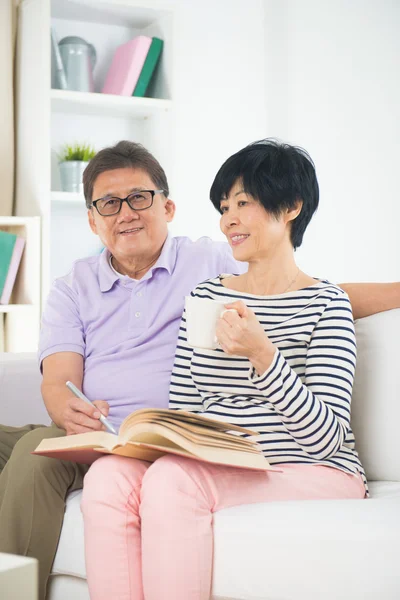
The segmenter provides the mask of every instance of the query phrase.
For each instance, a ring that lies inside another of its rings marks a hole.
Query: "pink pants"
[[[109,456],[99,459],[92,465],[85,478],[82,505],[85,527],[85,547],[87,575],[91,600],[209,600],[211,593],[213,542],[213,513],[221,509],[237,505],[287,500],[327,499],[360,499],[365,497],[365,489],[360,476],[353,476],[330,467],[303,465],[286,465],[282,473],[271,472],[265,473],[214,465],[170,455],[162,457],[153,464],[128,458]]]

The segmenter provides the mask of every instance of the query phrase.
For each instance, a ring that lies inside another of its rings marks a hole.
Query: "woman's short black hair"
[[[291,225],[291,242],[295,249],[301,245],[304,233],[319,203],[319,188],[313,161],[307,152],[302,148],[283,143],[273,139],[263,139],[255,142],[247,146],[226,160],[219,170],[210,189],[210,198],[215,208],[220,212],[221,199],[228,196],[235,183],[240,180],[243,186],[244,191],[259,201],[267,212],[277,217],[287,208],[294,208],[299,200],[303,201],[300,213]]]

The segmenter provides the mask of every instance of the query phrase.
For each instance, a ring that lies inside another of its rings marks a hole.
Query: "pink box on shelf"
[[[153,38],[146,36],[139,36],[118,47],[115,52],[112,63],[107,73],[106,79],[101,93],[131,96],[139,77]]]

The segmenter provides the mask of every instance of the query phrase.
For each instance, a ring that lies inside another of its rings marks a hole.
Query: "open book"
[[[140,409],[126,417],[122,423],[118,435],[102,431],[79,434],[43,440],[33,453],[75,462],[90,464],[103,454],[113,454],[140,459],[152,462],[166,453],[174,454],[207,462],[256,470],[278,470],[270,466],[256,442],[237,434],[246,434],[253,436],[254,432],[232,424],[220,422],[194,413],[164,409]]]

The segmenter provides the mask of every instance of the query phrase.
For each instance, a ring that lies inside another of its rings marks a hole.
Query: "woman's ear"
[[[303,202],[301,199],[297,199],[295,204],[294,207],[293,207],[286,209],[285,218],[285,222],[287,223],[292,221],[296,219],[302,210]]]

